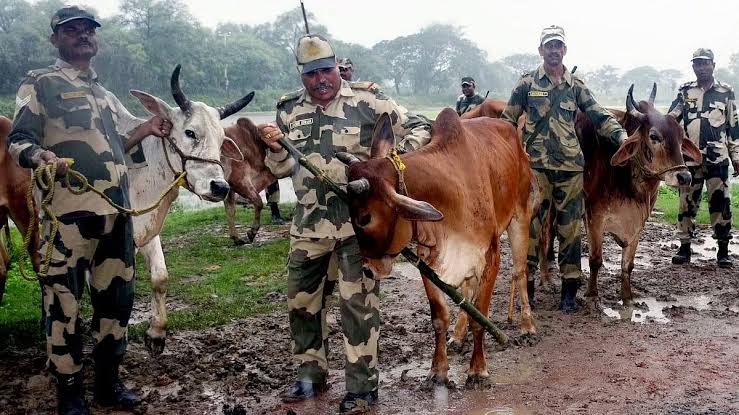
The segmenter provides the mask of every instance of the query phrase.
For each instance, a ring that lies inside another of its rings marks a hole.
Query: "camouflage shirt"
[[[675,114],[689,139],[700,148],[705,162],[720,165],[728,165],[730,159],[739,163],[739,125],[734,92],[730,86],[716,80],[712,86],[705,92],[695,81],[682,84],[677,95],[670,108],[670,112]],[[691,160],[686,160],[686,164],[691,165],[699,164]]]
[[[85,176],[90,184],[103,191],[116,203],[130,208],[127,172],[124,153],[124,143],[133,131],[142,121],[132,116],[114,95],[100,85],[93,70],[82,72],[59,59],[51,67],[30,71],[19,87],[16,99],[16,107],[12,131],[8,138],[9,153],[23,168],[34,168],[32,157],[46,148],[60,157],[74,159],[72,168]],[[72,194],[57,180],[51,208],[57,216],[66,215],[70,218],[118,213],[115,209],[98,196],[90,192],[79,195]]]
[[[476,94],[469,98],[464,95],[460,95],[456,103],[456,110],[459,115],[461,115],[471,110],[484,102],[484,98],[478,94]]]
[[[585,113],[593,122],[599,135],[609,138],[617,144],[626,139],[626,132],[607,110],[600,106],[582,80],[565,69],[562,83],[556,86],[552,85],[542,65],[536,70],[523,74],[514,88],[502,117],[515,126],[523,112],[527,113],[526,122],[523,134],[524,143],[533,168],[567,171],[582,171],[584,167],[584,157],[575,130],[575,116],[578,109]]]
[[[430,141],[430,123],[421,117],[411,114],[382,93],[376,85],[370,82],[343,82],[336,97],[325,107],[313,103],[311,97],[302,89],[282,97],[277,105],[277,124],[286,136],[307,158],[341,186],[347,183],[347,167],[333,155],[338,151],[347,151],[363,161],[369,159],[374,126],[379,115],[386,112],[392,117],[395,135],[402,138],[397,145],[408,150],[415,150]],[[278,177],[291,175],[298,202],[295,210],[291,233],[297,236],[314,238],[343,238],[354,235],[350,220],[348,206],[284,150],[277,153],[269,152],[266,158],[266,166]]]

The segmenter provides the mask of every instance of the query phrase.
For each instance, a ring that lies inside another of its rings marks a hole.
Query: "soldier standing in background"
[[[471,77],[462,77],[462,95],[459,96],[456,105],[456,111],[460,116],[476,107],[484,102],[484,98],[478,94],[475,93],[475,80]]]
[[[353,79],[353,61],[349,58],[343,58],[338,61],[338,66],[341,78],[346,81],[351,82]]]
[[[429,122],[410,114],[385,95],[371,82],[345,82],[340,78],[334,53],[328,41],[320,35],[307,35],[300,38],[296,50],[296,58],[304,89],[283,96],[277,105],[276,124],[260,125],[261,138],[271,147],[266,159],[266,166],[278,177],[291,175],[298,200],[291,229],[288,269],[288,303],[293,352],[299,362],[298,379],[281,397],[287,402],[312,398],[328,389],[327,338],[325,300],[331,294],[336,283],[326,276],[331,255],[336,254],[341,275],[338,279],[341,320],[346,359],[345,370],[346,394],[340,404],[340,413],[355,413],[367,410],[378,398],[379,282],[362,270],[362,259],[347,207],[344,202],[297,162],[276,140],[284,136],[313,163],[339,184],[347,184],[346,166],[334,157],[335,151],[348,151],[361,160],[367,160],[370,155],[371,139],[376,119],[383,113],[390,114],[396,134],[402,138],[398,145],[409,152],[431,141]]]
[[[739,125],[734,92],[730,86],[714,79],[713,72],[715,68],[714,55],[710,49],[700,48],[693,53],[692,67],[697,79],[682,85],[670,108],[670,114],[675,116],[683,127],[688,138],[701,149],[703,157],[702,165],[688,159],[686,163],[692,175],[692,185],[679,188],[678,235],[681,245],[677,253],[672,259],[673,264],[688,264],[691,259],[691,241],[695,236],[695,218],[699,209],[704,183],[709,197],[709,210],[714,239],[718,243],[717,262],[719,267],[728,268],[733,266],[728,250],[732,220],[729,179],[729,161],[733,165],[735,176],[739,170]]]

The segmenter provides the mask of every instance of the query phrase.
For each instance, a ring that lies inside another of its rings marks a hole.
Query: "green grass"
[[[677,219],[679,204],[678,190],[667,186],[660,186],[658,198],[655,205],[655,209],[663,213],[661,220],[667,223],[673,224],[677,224]],[[732,228],[739,226],[739,212],[739,185],[732,185],[731,190],[731,201],[733,217],[732,218]],[[710,217],[708,213],[708,201],[706,192],[704,191],[702,197],[701,205],[699,211],[696,222],[700,224],[710,224]]]
[[[219,207],[197,212],[173,212],[167,218],[162,236],[169,276],[168,302],[186,305],[182,310],[169,312],[169,328],[176,331],[222,325],[258,313],[269,312],[280,306],[262,300],[266,294],[272,292],[284,293],[286,288],[286,259],[289,242],[285,239],[267,242],[259,246],[235,247],[227,234],[223,207]],[[22,280],[15,263],[9,275],[5,296],[0,309],[0,350],[10,344],[26,344],[44,341],[39,329],[40,309],[40,290],[37,282]],[[151,294],[149,274],[142,256],[137,256],[137,271],[136,300],[147,304]],[[253,217],[253,209],[238,208],[237,222],[243,225],[250,224]],[[141,337],[149,323],[132,325],[130,333],[133,338]],[[281,206],[284,217],[292,214],[292,206]],[[90,312],[86,299],[83,303],[83,314],[89,318]],[[14,230],[14,244],[21,247],[20,235]],[[262,224],[269,224],[269,215],[265,209],[262,219]],[[263,229],[271,227],[263,225]]]

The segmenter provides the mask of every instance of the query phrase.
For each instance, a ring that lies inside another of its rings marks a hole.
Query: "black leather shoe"
[[[345,395],[340,404],[339,411],[340,413],[349,414],[361,414],[369,412],[378,399],[378,391],[370,391],[372,392],[360,393],[355,393],[349,392]]]
[[[691,259],[691,243],[682,243],[677,253],[672,258],[672,263],[677,265],[681,265],[690,263]]]
[[[717,263],[720,268],[729,268],[733,267],[733,262],[729,256],[728,245],[728,241],[718,241]]]
[[[96,362],[95,371],[95,384],[94,393],[95,401],[100,405],[104,407],[115,407],[121,409],[131,409],[140,403],[140,398],[132,391],[125,386],[119,379],[119,364],[108,365],[100,364]]]
[[[578,305],[576,299],[577,292],[581,284],[579,279],[563,279],[562,282],[561,298],[560,309],[566,313],[572,313],[578,311]]]
[[[269,203],[269,205],[271,213],[271,224],[274,225],[283,225],[285,224],[284,220],[281,216],[281,214],[279,210],[279,205],[276,203]]]
[[[286,403],[296,402],[308,399],[312,399],[318,396],[328,390],[328,384],[322,383],[314,383],[299,381],[297,381],[286,390],[280,394],[281,400]]]
[[[84,389],[81,374],[78,373],[73,375],[56,375],[57,389],[57,396],[58,402],[57,407],[59,415],[88,415],[90,414],[84,398]]]

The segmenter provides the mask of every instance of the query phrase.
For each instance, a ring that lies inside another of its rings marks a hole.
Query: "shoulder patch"
[[[733,91],[733,89],[731,85],[725,82],[716,80],[716,84],[721,87],[727,90],[727,92],[732,91]]]
[[[278,107],[282,106],[285,103],[289,101],[294,100],[298,98],[303,94],[304,90],[305,89],[298,89],[300,90],[293,91],[288,93],[281,96],[278,101],[277,106]]]
[[[27,72],[26,76],[29,77],[33,78],[37,78],[40,76],[51,73],[56,71],[58,69],[54,66],[49,66],[49,67],[31,70]]]
[[[16,100],[15,100],[17,109],[18,108],[21,108],[28,104],[29,103],[31,99],[31,95],[29,95],[24,98],[19,97],[21,96],[16,96]]]
[[[352,89],[357,89],[364,90],[375,91],[379,90],[379,86],[373,82],[367,81],[358,81],[356,82],[350,82],[349,84]]]

